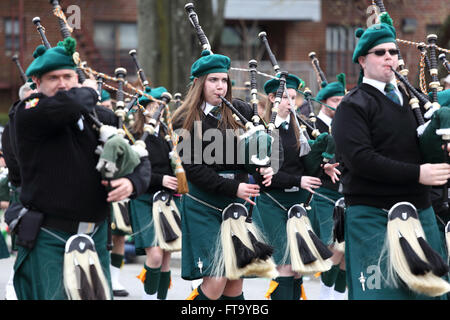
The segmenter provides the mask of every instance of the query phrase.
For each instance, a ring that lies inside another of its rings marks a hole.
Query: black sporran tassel
[[[89,268],[90,268],[90,275],[91,277],[93,290],[95,297],[96,300],[106,300],[106,298],[103,285],[97,272],[96,266],[92,263]]]
[[[431,270],[431,266],[420,258],[416,253],[408,242],[404,237],[400,235],[399,241],[406,260],[411,271],[414,275],[424,275]]]
[[[232,235],[232,240],[235,251],[237,263],[238,268],[242,268],[246,266],[252,262],[256,257],[255,252],[254,252],[249,248],[243,244],[243,243],[236,235]]]
[[[417,237],[418,242],[424,253],[426,258],[427,258],[428,262],[431,266],[433,272],[436,276],[441,277],[445,276],[449,271],[449,267],[444,261],[442,257],[427,243],[423,237]]]
[[[295,234],[297,242],[297,244],[299,252],[302,262],[306,265],[312,263],[318,259],[313,255],[313,254],[308,246],[306,242],[300,234],[301,233],[296,232]]]
[[[123,219],[126,226],[132,225],[131,224],[129,217],[129,213],[128,206],[129,208],[128,202],[124,204],[124,203],[119,202],[117,203],[121,213]]]
[[[334,224],[333,231],[333,242],[341,243],[344,242],[344,227],[345,223],[344,222],[345,214],[345,210],[343,207],[339,206],[335,206],[333,210],[333,220]]]
[[[178,235],[174,232],[168,221],[163,212],[160,212],[160,222],[164,239],[167,243],[174,241],[178,239]]]
[[[77,272],[79,275],[79,282],[80,280],[79,287],[79,292],[81,300],[94,300],[96,299],[95,294],[89,282],[86,274],[82,267],[80,265],[76,265]]]
[[[312,230],[308,230],[308,233],[315,246],[323,260],[329,259],[333,254],[325,244],[316,236]]]
[[[175,220],[177,224],[181,231],[182,226],[181,225],[181,221],[180,217],[176,211],[172,209],[171,210],[171,211]]]
[[[273,247],[257,240],[255,236],[254,236],[252,232],[248,231],[248,234],[253,247],[255,251],[255,255],[259,258],[263,260],[265,260],[272,256],[273,252]]]

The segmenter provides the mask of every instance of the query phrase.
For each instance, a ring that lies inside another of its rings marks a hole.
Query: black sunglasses
[[[373,53],[378,56],[380,56],[380,57],[385,55],[386,51],[388,51],[391,56],[397,55],[399,54],[399,50],[397,49],[379,49],[371,52],[368,52],[368,54]]]

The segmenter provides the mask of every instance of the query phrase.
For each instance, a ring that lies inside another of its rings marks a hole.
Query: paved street
[[[121,282],[131,294],[125,298],[114,298],[118,300],[140,300],[142,295],[143,287],[139,280],[136,277],[141,271],[143,264],[143,257],[139,257],[134,263],[128,263],[124,265],[121,276]],[[191,282],[181,279],[180,275],[181,271],[180,266],[180,254],[173,254],[172,265],[172,279],[173,287],[168,291],[168,300],[183,300],[191,293]],[[265,300],[264,295],[269,287],[269,279],[246,279],[244,282],[244,294],[246,299],[251,300]],[[0,259],[0,300],[5,300],[5,287],[11,272],[14,260],[11,256],[9,259]],[[312,276],[304,278],[304,286],[306,293],[308,299],[314,300],[318,298],[320,285],[319,280]]]

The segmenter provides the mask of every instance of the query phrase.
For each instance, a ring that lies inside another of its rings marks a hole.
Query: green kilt
[[[14,267],[14,285],[15,291],[19,300],[67,300],[63,282],[63,266],[65,245],[67,240],[72,234],[60,231],[48,230],[60,238],[58,238],[46,232],[41,228],[34,248],[31,250],[18,246],[17,258]],[[111,289],[110,270],[110,256],[107,247],[107,223],[102,223],[96,232],[92,235],[102,268]]]
[[[182,278],[186,280],[193,280],[208,276],[213,276],[212,271],[212,265],[217,247],[220,243],[219,237],[222,220],[222,213],[218,210],[209,207],[193,199],[187,195],[183,195],[182,206],[181,206],[183,214],[182,217]],[[223,209],[230,204],[235,202],[244,203],[244,200],[237,198],[232,198],[221,195],[209,193],[202,190],[189,182],[189,195],[201,200],[219,209]],[[262,223],[258,209],[255,205],[252,214],[253,222],[260,230],[263,234]],[[246,205],[247,209],[250,207]]]
[[[346,209],[345,224],[345,254],[347,277],[347,282],[349,290],[348,294],[349,300],[400,300],[433,299],[427,296],[414,293],[405,286],[401,286],[397,288],[390,287],[386,281],[387,277],[386,264],[387,256],[385,255],[380,263],[380,268],[378,268],[378,262],[384,243],[386,235],[387,219],[387,212],[380,209],[368,206],[358,205],[350,206]],[[430,207],[423,210],[418,210],[419,218],[427,240],[430,245],[444,257],[443,250],[433,209]],[[365,279],[365,290],[363,290],[360,280],[361,272]]]
[[[145,193],[137,198],[130,201],[130,217],[133,233],[134,243],[137,256],[138,255],[145,255],[145,248],[151,247],[156,245],[155,238],[155,232],[153,223],[152,204],[153,194]]]
[[[269,244],[274,247],[274,251],[273,256],[274,260],[277,265],[286,264],[290,264],[290,258],[284,259],[287,246],[287,234],[286,230],[287,216],[287,211],[284,210],[262,191],[256,202],[261,215],[264,227],[264,230]],[[266,192],[275,199],[288,210],[292,205],[304,203],[307,199],[309,192],[301,188],[299,191],[293,192],[286,192],[283,190],[271,190]]]
[[[314,195],[311,204],[311,210],[309,214],[309,218],[314,231],[316,235],[320,238],[323,243],[328,244],[332,244],[333,240],[333,227],[334,223],[333,216],[334,204],[329,200],[317,195]],[[331,199],[335,202],[340,198],[344,196],[336,191],[326,188],[320,188],[315,191]]]
[[[9,257],[9,251],[4,237],[2,233],[0,233],[0,259],[4,259]]]
[[[133,233],[134,243],[137,256],[138,255],[145,255],[145,248],[157,246],[157,241],[153,221],[153,199],[154,193],[150,194],[146,193],[137,198],[130,201],[130,216]],[[182,218],[181,203],[182,197],[174,196],[173,198]]]

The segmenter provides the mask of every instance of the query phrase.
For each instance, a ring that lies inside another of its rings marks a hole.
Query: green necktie
[[[395,93],[395,88],[393,84],[391,83],[387,83],[385,87],[386,96],[391,100],[397,104],[400,105],[400,100],[396,92]]]
[[[289,126],[289,123],[287,121],[283,121],[280,126],[282,128],[286,130],[288,130]]]
[[[221,118],[221,112],[220,107],[216,106],[214,106],[209,113],[215,118],[218,120],[222,119]]]

